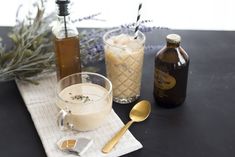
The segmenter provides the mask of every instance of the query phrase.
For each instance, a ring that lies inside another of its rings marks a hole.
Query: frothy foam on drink
[[[86,114],[87,113],[99,111],[108,106],[107,103],[109,103],[107,98],[106,97],[108,93],[108,91],[104,88],[98,85],[89,83],[83,83],[81,84],[75,84],[65,88],[59,94],[60,97],[63,98],[64,102],[60,103],[61,108],[65,108],[68,107],[68,109],[72,111],[72,113]],[[99,100],[101,99],[104,98],[104,100],[100,101]]]
[[[60,92],[59,95],[63,100],[64,101],[59,101],[56,103],[59,108],[66,110],[70,110],[72,114],[69,114],[66,119],[69,123],[73,124],[75,129],[77,130],[84,131],[91,130],[101,125],[105,118],[110,112],[112,107],[112,94],[108,94],[108,90],[107,90],[101,86],[95,84],[87,83],[82,83],[80,84],[75,84],[68,87],[67,87]]]

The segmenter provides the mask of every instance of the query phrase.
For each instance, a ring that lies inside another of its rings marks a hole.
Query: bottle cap
[[[177,34],[170,34],[168,35],[167,35],[166,39],[168,43],[177,44],[179,44],[181,41],[181,37]]]
[[[61,16],[65,16],[69,15],[68,9],[68,5],[70,2],[70,0],[56,0],[56,4],[58,5],[58,15]]]

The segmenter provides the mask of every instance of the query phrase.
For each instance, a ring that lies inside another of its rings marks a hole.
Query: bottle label
[[[168,90],[172,88],[176,85],[176,79],[172,76],[167,73],[160,70],[156,68],[155,71],[155,85],[156,87],[161,89],[164,90]]]

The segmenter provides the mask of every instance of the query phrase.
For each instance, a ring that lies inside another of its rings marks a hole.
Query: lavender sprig
[[[102,13],[95,13],[97,14],[93,14],[89,16],[84,17],[77,19],[71,21],[74,23],[79,22],[85,20],[95,20],[100,21],[104,21],[106,20],[95,18],[101,14]]]
[[[126,24],[115,27],[114,27],[107,29],[92,29],[88,31],[86,30],[81,31],[80,34],[80,40],[82,60],[83,65],[87,65],[87,64],[96,62],[104,59],[104,52],[103,41],[102,36],[103,38],[104,33],[112,29],[118,28],[123,29],[128,29],[133,28],[135,27],[135,23],[129,23],[131,24]],[[143,25],[151,22],[151,20],[142,20],[140,23],[139,31],[146,33],[151,32],[158,29],[167,29],[169,28],[163,27],[150,27]],[[158,49],[162,46],[160,45],[146,45],[146,49],[145,47],[146,52],[151,51]]]
[[[18,18],[19,11],[22,6],[20,6],[17,12],[16,25],[9,34],[9,38],[13,41],[14,46],[10,51],[6,51],[5,47],[0,39],[0,81],[6,81],[16,79],[16,78],[22,80],[32,83],[37,83],[30,77],[46,72],[50,72],[55,70],[55,58],[52,45],[51,28],[47,26],[52,22],[56,20],[56,17],[54,13],[52,13],[46,16],[44,14],[44,6],[45,0],[41,0],[41,7],[39,7],[39,4],[33,4],[33,7],[36,7],[37,11],[36,17],[32,18],[31,15],[26,16],[27,18],[21,22]],[[84,67],[88,64],[103,60],[104,56],[104,50],[102,36],[103,38],[104,33],[111,29],[118,28],[125,29],[134,28],[135,23],[131,23],[129,24],[121,25],[117,27],[106,29],[98,29],[80,30],[80,49],[82,65]],[[150,32],[156,29],[161,29],[164,27],[148,27],[143,25],[152,21],[149,20],[142,20],[139,29],[143,32]],[[83,21],[84,20],[98,20],[97,16],[101,14],[99,13],[91,15],[73,21],[74,23]],[[155,49],[154,45],[147,45],[146,48],[147,50],[151,50]]]

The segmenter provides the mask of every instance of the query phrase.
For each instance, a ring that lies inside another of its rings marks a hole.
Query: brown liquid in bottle
[[[154,94],[157,104],[163,107],[167,107],[168,108],[177,106],[181,104],[185,101],[186,96],[187,80],[188,76],[189,58],[187,54],[182,47],[179,46],[180,39],[179,35],[179,41],[175,43],[170,43],[170,41],[167,41],[167,45],[163,49],[159,51],[155,57],[155,65]]]
[[[62,78],[72,74],[75,73],[81,72],[80,57],[80,52],[79,37],[77,36],[73,37],[70,37],[61,39],[57,39],[55,36],[54,44],[56,56],[57,74],[57,78],[58,80],[62,79]]]

